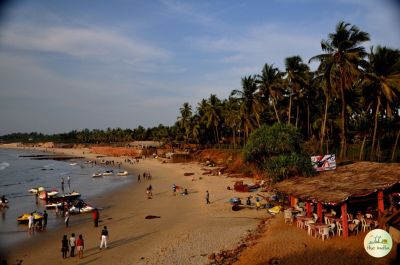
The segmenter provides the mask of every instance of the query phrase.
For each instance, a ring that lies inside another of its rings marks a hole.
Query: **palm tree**
[[[182,116],[178,117],[178,122],[180,127],[185,133],[185,140],[186,142],[189,138],[189,134],[190,130],[189,127],[190,123],[190,119],[192,115],[192,108],[187,101],[186,101],[180,109],[180,113],[181,115]]]
[[[374,114],[374,126],[371,151],[371,158],[374,158],[376,154],[376,141],[378,122],[378,118],[382,108],[384,111],[384,115],[390,118],[393,116],[393,111],[398,109],[398,105],[393,103],[397,102],[400,91],[400,51],[385,47],[377,46],[374,52],[372,47],[369,56],[369,65],[364,80],[365,94],[368,101],[368,109],[372,110]]]
[[[212,127],[214,128],[214,134],[216,142],[217,143],[219,143],[219,136],[218,129],[221,118],[220,111],[221,113],[221,102],[219,98],[214,94],[211,94],[207,102],[206,108],[205,110],[206,126],[207,128]]]
[[[326,73],[327,81],[332,88],[337,91],[341,101],[341,131],[340,138],[341,138],[339,158],[343,158],[346,148],[346,123],[347,119],[346,110],[346,103],[345,92],[351,89],[360,73],[359,66],[363,63],[363,59],[367,54],[364,47],[360,46],[360,44],[370,39],[368,33],[361,31],[354,25],[350,27],[350,24],[342,21],[337,24],[335,33],[330,33],[328,36],[328,40],[321,40],[321,48],[326,53],[312,57],[309,61],[317,60],[325,64],[324,70],[329,72]]]
[[[261,105],[257,93],[258,89],[256,79],[254,76],[250,76],[242,78],[242,90],[232,90],[231,96],[238,95],[241,102],[240,112],[242,119],[244,128],[245,138],[246,140],[249,134],[256,126],[260,127],[260,113]]]
[[[265,64],[260,75],[257,76],[257,82],[259,83],[259,87],[260,93],[262,98],[266,98],[267,102],[271,102],[274,110],[275,116],[277,121],[280,122],[280,118],[277,109],[277,100],[282,97],[283,93],[282,92],[283,85],[282,74],[279,69],[274,67],[273,65]]]
[[[293,56],[285,59],[286,75],[286,79],[288,86],[289,97],[288,116],[288,124],[291,124],[291,116],[292,102],[293,96],[298,96],[298,95],[303,87],[307,86],[309,74],[309,67],[303,63],[301,56]],[[296,124],[296,128],[297,126],[299,110],[299,105],[297,105]]]
[[[226,124],[231,130],[232,131],[233,145],[235,149],[236,147],[236,132],[240,127],[240,105],[237,99],[230,97],[229,98],[229,99],[225,101],[223,112],[223,116]]]

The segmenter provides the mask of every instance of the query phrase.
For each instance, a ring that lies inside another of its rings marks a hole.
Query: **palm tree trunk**
[[[272,102],[275,113],[278,123],[280,123],[280,119],[276,108],[275,100],[276,99],[272,98]]]
[[[375,157],[376,152],[375,151],[376,136],[377,132],[378,117],[380,105],[380,99],[378,96],[378,100],[375,112],[374,123],[374,127],[373,138],[371,150],[371,159],[372,161]]]
[[[323,146],[325,135],[325,130],[327,118],[328,107],[329,103],[329,98],[330,97],[326,96],[325,107],[324,118],[321,130],[321,134],[320,151],[321,155],[323,151]]]
[[[296,113],[297,111],[296,116],[295,127],[297,128],[298,127],[299,115],[300,109],[299,108],[299,104],[297,104],[297,108]]]
[[[367,134],[365,134],[363,138],[362,144],[360,150],[359,156],[359,160],[363,160],[363,153],[366,140],[367,136]]]
[[[346,103],[344,95],[344,79],[342,76],[341,89],[340,87],[341,97],[342,108],[341,113],[341,133],[340,137],[341,137],[340,149],[340,153],[339,158],[342,159],[344,158],[346,146],[346,136],[345,119]]]
[[[307,139],[311,138],[310,137],[310,111],[309,104],[307,104]]]
[[[397,134],[397,135],[393,149],[391,157],[391,161],[394,161],[394,159],[398,143],[400,136],[400,128]]]
[[[288,124],[290,124],[291,114],[291,109],[292,101],[292,97],[290,94],[289,100],[288,115]]]

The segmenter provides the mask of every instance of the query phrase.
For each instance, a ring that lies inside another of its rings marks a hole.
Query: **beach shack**
[[[295,206],[299,200],[305,203],[305,211],[309,217],[312,213],[312,206],[316,207],[315,211],[318,216],[318,220],[323,220],[324,211],[328,208],[334,208],[339,210],[340,221],[343,227],[342,237],[348,237],[348,220],[350,216],[347,209],[355,209],[355,207],[369,207],[373,206],[376,219],[384,214],[393,202],[392,195],[400,193],[400,164],[396,164],[365,162],[359,162],[338,167],[333,171],[328,171],[320,172],[316,175],[311,177],[296,177],[285,180],[276,184],[275,188],[279,191],[289,196],[290,206]],[[397,209],[399,206],[397,201]],[[399,219],[400,216],[395,217]]]

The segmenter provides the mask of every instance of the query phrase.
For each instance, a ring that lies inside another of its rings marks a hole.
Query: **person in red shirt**
[[[76,241],[76,247],[78,252],[78,256],[79,258],[83,258],[83,254],[84,244],[83,235],[82,237],[81,233]]]
[[[97,208],[96,207],[93,211],[92,216],[94,222],[94,226],[97,227],[98,227],[99,216],[99,212]]]

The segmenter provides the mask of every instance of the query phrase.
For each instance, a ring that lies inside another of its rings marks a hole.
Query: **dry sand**
[[[284,223],[283,213],[271,219],[266,223],[265,230],[262,237],[255,241],[253,246],[244,250],[241,254],[238,261],[233,265],[246,265],[250,264],[255,265],[275,264],[284,265],[308,265],[312,264],[327,265],[368,265],[366,264],[387,265],[392,264],[396,254],[396,246],[395,242],[390,254],[382,258],[375,258],[368,255],[364,248],[363,242],[366,232],[360,232],[356,235],[352,235],[346,239],[336,236],[324,241],[323,240],[308,236],[307,231],[297,228],[296,224],[290,225]]]
[[[248,195],[227,190],[227,186],[233,187],[235,179],[231,179],[224,176],[211,176],[203,175],[202,166],[196,163],[178,164],[162,163],[156,159],[145,159],[136,164],[130,165],[123,163],[123,167],[132,172],[151,172],[153,180],[143,180],[139,183],[134,182],[109,194],[103,194],[94,199],[95,205],[104,209],[100,212],[100,223],[98,228],[94,228],[90,213],[86,218],[74,219],[73,215],[70,220],[70,227],[37,234],[18,248],[10,250],[8,260],[22,259],[24,264],[205,264],[209,263],[208,254],[224,249],[233,249],[237,243],[267,215],[266,211],[258,211],[251,209],[244,209],[234,213],[228,201],[233,196],[243,197]],[[72,258],[62,259],[60,250],[62,235],[71,233],[82,234],[85,241],[84,259]],[[96,155],[90,153],[88,149],[47,149],[51,151],[72,155],[83,155],[89,159],[94,159]],[[109,231],[109,248],[105,250],[99,250],[101,228],[106,225]],[[173,183],[188,189],[189,195],[172,196],[172,187]],[[150,182],[153,187],[153,199],[147,199],[145,191]],[[210,193],[211,205],[205,205],[205,193],[207,189]],[[125,158],[103,157],[106,159],[124,162]],[[161,216],[155,219],[144,219],[148,215]],[[195,176],[184,176],[184,172],[193,172]]]

